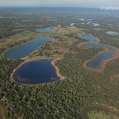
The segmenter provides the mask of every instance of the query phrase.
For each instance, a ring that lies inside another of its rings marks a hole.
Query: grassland
[[[113,109],[111,109],[111,108],[106,106],[100,105],[96,104],[98,105],[92,105],[88,106],[81,110],[82,119],[119,119],[119,113]]]
[[[5,119],[4,114],[5,116],[6,109],[2,106],[0,106],[0,119]]]

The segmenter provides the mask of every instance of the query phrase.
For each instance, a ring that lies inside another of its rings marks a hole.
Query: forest
[[[58,56],[63,56],[62,60],[58,60],[54,63],[59,69],[61,75],[66,77],[66,80],[61,80],[51,83],[36,85],[28,86],[30,85],[22,85],[18,83],[10,81],[10,75],[14,69],[18,67],[25,60],[21,59],[10,59],[6,58],[2,55],[4,51],[10,48],[24,43],[32,39],[33,35],[36,36],[54,36],[55,33],[40,33],[36,34],[35,29],[39,28],[52,27],[56,27],[60,24],[62,29],[66,29],[70,23],[74,22],[76,27],[82,31],[97,37],[100,39],[100,42],[109,45],[119,48],[119,36],[111,36],[104,33],[108,30],[119,31],[119,18],[117,14],[113,12],[110,14],[100,11],[91,10],[89,11],[82,10],[79,12],[75,9],[71,10],[67,8],[65,11],[60,9],[54,10],[44,9],[46,10],[38,10],[34,9],[30,10],[26,9],[24,10],[20,10],[16,9],[16,11],[12,10],[1,10],[0,13],[0,83],[0,107],[5,107],[5,113],[4,118],[7,119],[57,119],[82,119],[81,115],[80,110],[89,105],[92,105],[97,103],[101,105],[106,105],[111,108],[119,111],[119,98],[118,100],[119,92],[119,59],[115,59],[108,62],[106,65],[104,72],[100,73],[94,72],[87,69],[82,65],[84,61],[93,57],[99,52],[104,49],[98,48],[81,49],[76,46],[82,42],[86,42],[86,40],[78,37],[79,30],[68,30],[65,32],[60,32],[62,37],[53,37],[55,41],[48,42],[44,44],[35,52],[29,55],[31,59],[34,55],[48,57],[52,57],[54,54]],[[32,35],[22,39],[13,41],[10,43],[6,39],[12,38],[17,32],[27,34],[26,31],[29,31],[29,35],[32,31]],[[92,24],[87,25],[87,24],[82,25],[81,17],[85,19],[83,22],[87,23],[88,19],[93,19],[93,21],[100,24],[99,28],[95,28]],[[59,50],[52,50],[58,45]],[[11,31],[15,29],[27,29],[20,31],[22,30]],[[1,40],[5,40],[3,45]],[[66,52],[62,52],[61,48],[65,48],[62,50]],[[115,19],[111,18],[115,15]],[[24,21],[29,19],[32,21]],[[112,24],[111,26],[107,24]]]

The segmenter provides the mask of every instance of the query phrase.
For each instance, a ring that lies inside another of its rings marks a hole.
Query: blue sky
[[[119,0],[0,0],[0,6],[86,6],[93,7],[91,6],[97,7],[102,6],[115,7],[119,7]]]

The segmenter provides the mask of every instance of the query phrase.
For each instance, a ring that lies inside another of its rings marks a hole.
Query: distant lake
[[[46,28],[42,29],[38,29],[34,31],[41,33],[50,32],[54,29],[52,28]]]
[[[95,23],[91,23],[95,26],[99,26],[99,24]]]
[[[87,24],[90,24],[92,22],[87,22]]]
[[[89,19],[87,20],[92,22],[93,20],[94,19]]]
[[[80,33],[81,37],[85,39],[86,40],[88,40],[94,42],[98,42],[98,39],[96,37],[89,35],[88,35],[84,33]]]
[[[16,34],[16,36],[24,36],[24,34]]]
[[[59,80],[60,78],[57,76],[55,67],[51,64],[51,63],[53,59],[42,59],[40,60],[35,60],[27,62],[19,67],[14,73],[12,78],[15,80],[13,81],[15,81],[22,84],[39,84],[51,82]]]
[[[55,34],[56,37],[60,37],[60,34],[58,33]]]
[[[75,23],[72,23],[68,26],[72,27],[74,24]]]
[[[68,26],[71,28],[76,28],[74,25],[74,23],[72,23]]]
[[[118,32],[112,31],[106,31],[108,32],[104,32],[110,35],[118,35]]]
[[[78,20],[84,21],[84,19],[80,19]]]
[[[93,47],[97,48],[110,49],[111,49],[111,46],[105,45],[106,44],[93,43],[88,43],[84,44],[84,46],[89,48]]]
[[[4,57],[9,58],[16,59],[23,58],[27,56],[35,50],[39,48],[42,44],[48,41],[49,41],[53,40],[50,38],[38,37],[40,38],[35,38],[32,40],[26,43],[12,48],[8,50],[4,53]]]
[[[30,22],[32,20],[23,20],[23,22]]]
[[[101,64],[102,61],[105,60],[109,59],[113,56],[115,52],[114,53],[114,48],[105,44],[97,43],[95,42],[98,42],[97,38],[93,36],[88,35],[84,33],[80,34],[81,36],[82,37],[86,40],[92,41],[90,43],[86,43],[82,46],[89,48],[94,47],[95,48],[99,48],[108,49],[109,51],[108,52],[106,51],[103,52],[97,55],[97,56],[86,63],[86,66],[92,68],[98,68]]]
[[[82,23],[80,24],[84,24],[86,23]]]

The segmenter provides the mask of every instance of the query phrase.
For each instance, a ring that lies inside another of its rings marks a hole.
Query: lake
[[[40,29],[34,30],[39,33],[45,33],[50,32],[54,29],[52,28],[42,28],[44,29]]]
[[[73,25],[76,23],[72,23],[68,26],[71,28],[77,28]]]
[[[40,60],[35,60],[27,62],[23,64],[19,67],[18,68],[13,74],[12,77],[14,81],[22,84],[39,84],[51,82],[59,80],[60,78],[57,76],[55,67],[51,64],[51,63],[53,59],[42,59]]]
[[[72,23],[68,26],[72,27],[74,24],[75,23]]]
[[[86,40],[88,40],[92,42],[98,42],[98,39],[96,37],[89,35],[88,35],[84,33],[80,33],[81,37]]]
[[[96,58],[90,61],[86,64],[87,67],[96,68],[97,68],[102,64],[100,63],[104,60],[106,60],[112,57],[114,53],[114,49],[110,46],[104,44],[94,43],[88,43],[84,44],[84,46],[89,48],[93,47],[98,48],[109,49],[109,52],[105,52],[105,51],[95,57]]]
[[[95,43],[98,42],[97,38],[93,36],[88,35],[84,33],[79,34],[82,36],[80,37],[82,37],[86,40],[88,40],[92,42],[83,44],[84,48],[87,47],[85,48],[90,48],[94,47],[95,48],[101,48],[110,50],[107,52],[106,51],[102,52],[99,54],[94,58],[86,63],[86,66],[92,68],[98,68],[101,64],[102,61],[109,59],[112,57],[113,57],[113,56],[115,52],[114,53],[114,48],[110,46],[103,44],[99,43]]]
[[[16,34],[16,36],[24,36],[24,34]]]
[[[104,32],[110,35],[118,35],[118,32],[112,31],[106,31],[108,32]]]
[[[37,38],[32,39],[34,40],[29,41],[26,43],[12,48],[8,50],[3,54],[4,56],[4,57],[8,58],[17,59],[26,57],[27,56],[31,54],[29,53],[31,53],[35,50],[39,48],[42,44],[48,41],[49,41],[53,40],[50,38],[41,37]]]
[[[56,37],[60,37],[60,34],[58,33],[55,34]]]
[[[105,60],[106,60],[112,57],[114,53],[114,50],[110,50],[109,52],[103,52],[95,57],[95,59],[93,59],[93,60],[88,62],[86,65],[88,67],[94,68],[98,68],[101,64],[102,61]]]
[[[84,46],[89,48],[93,47],[97,48],[110,49],[113,47],[103,44],[95,43],[87,43],[85,44],[84,45]]]
[[[91,23],[95,26],[99,26],[99,24],[95,23]]]

